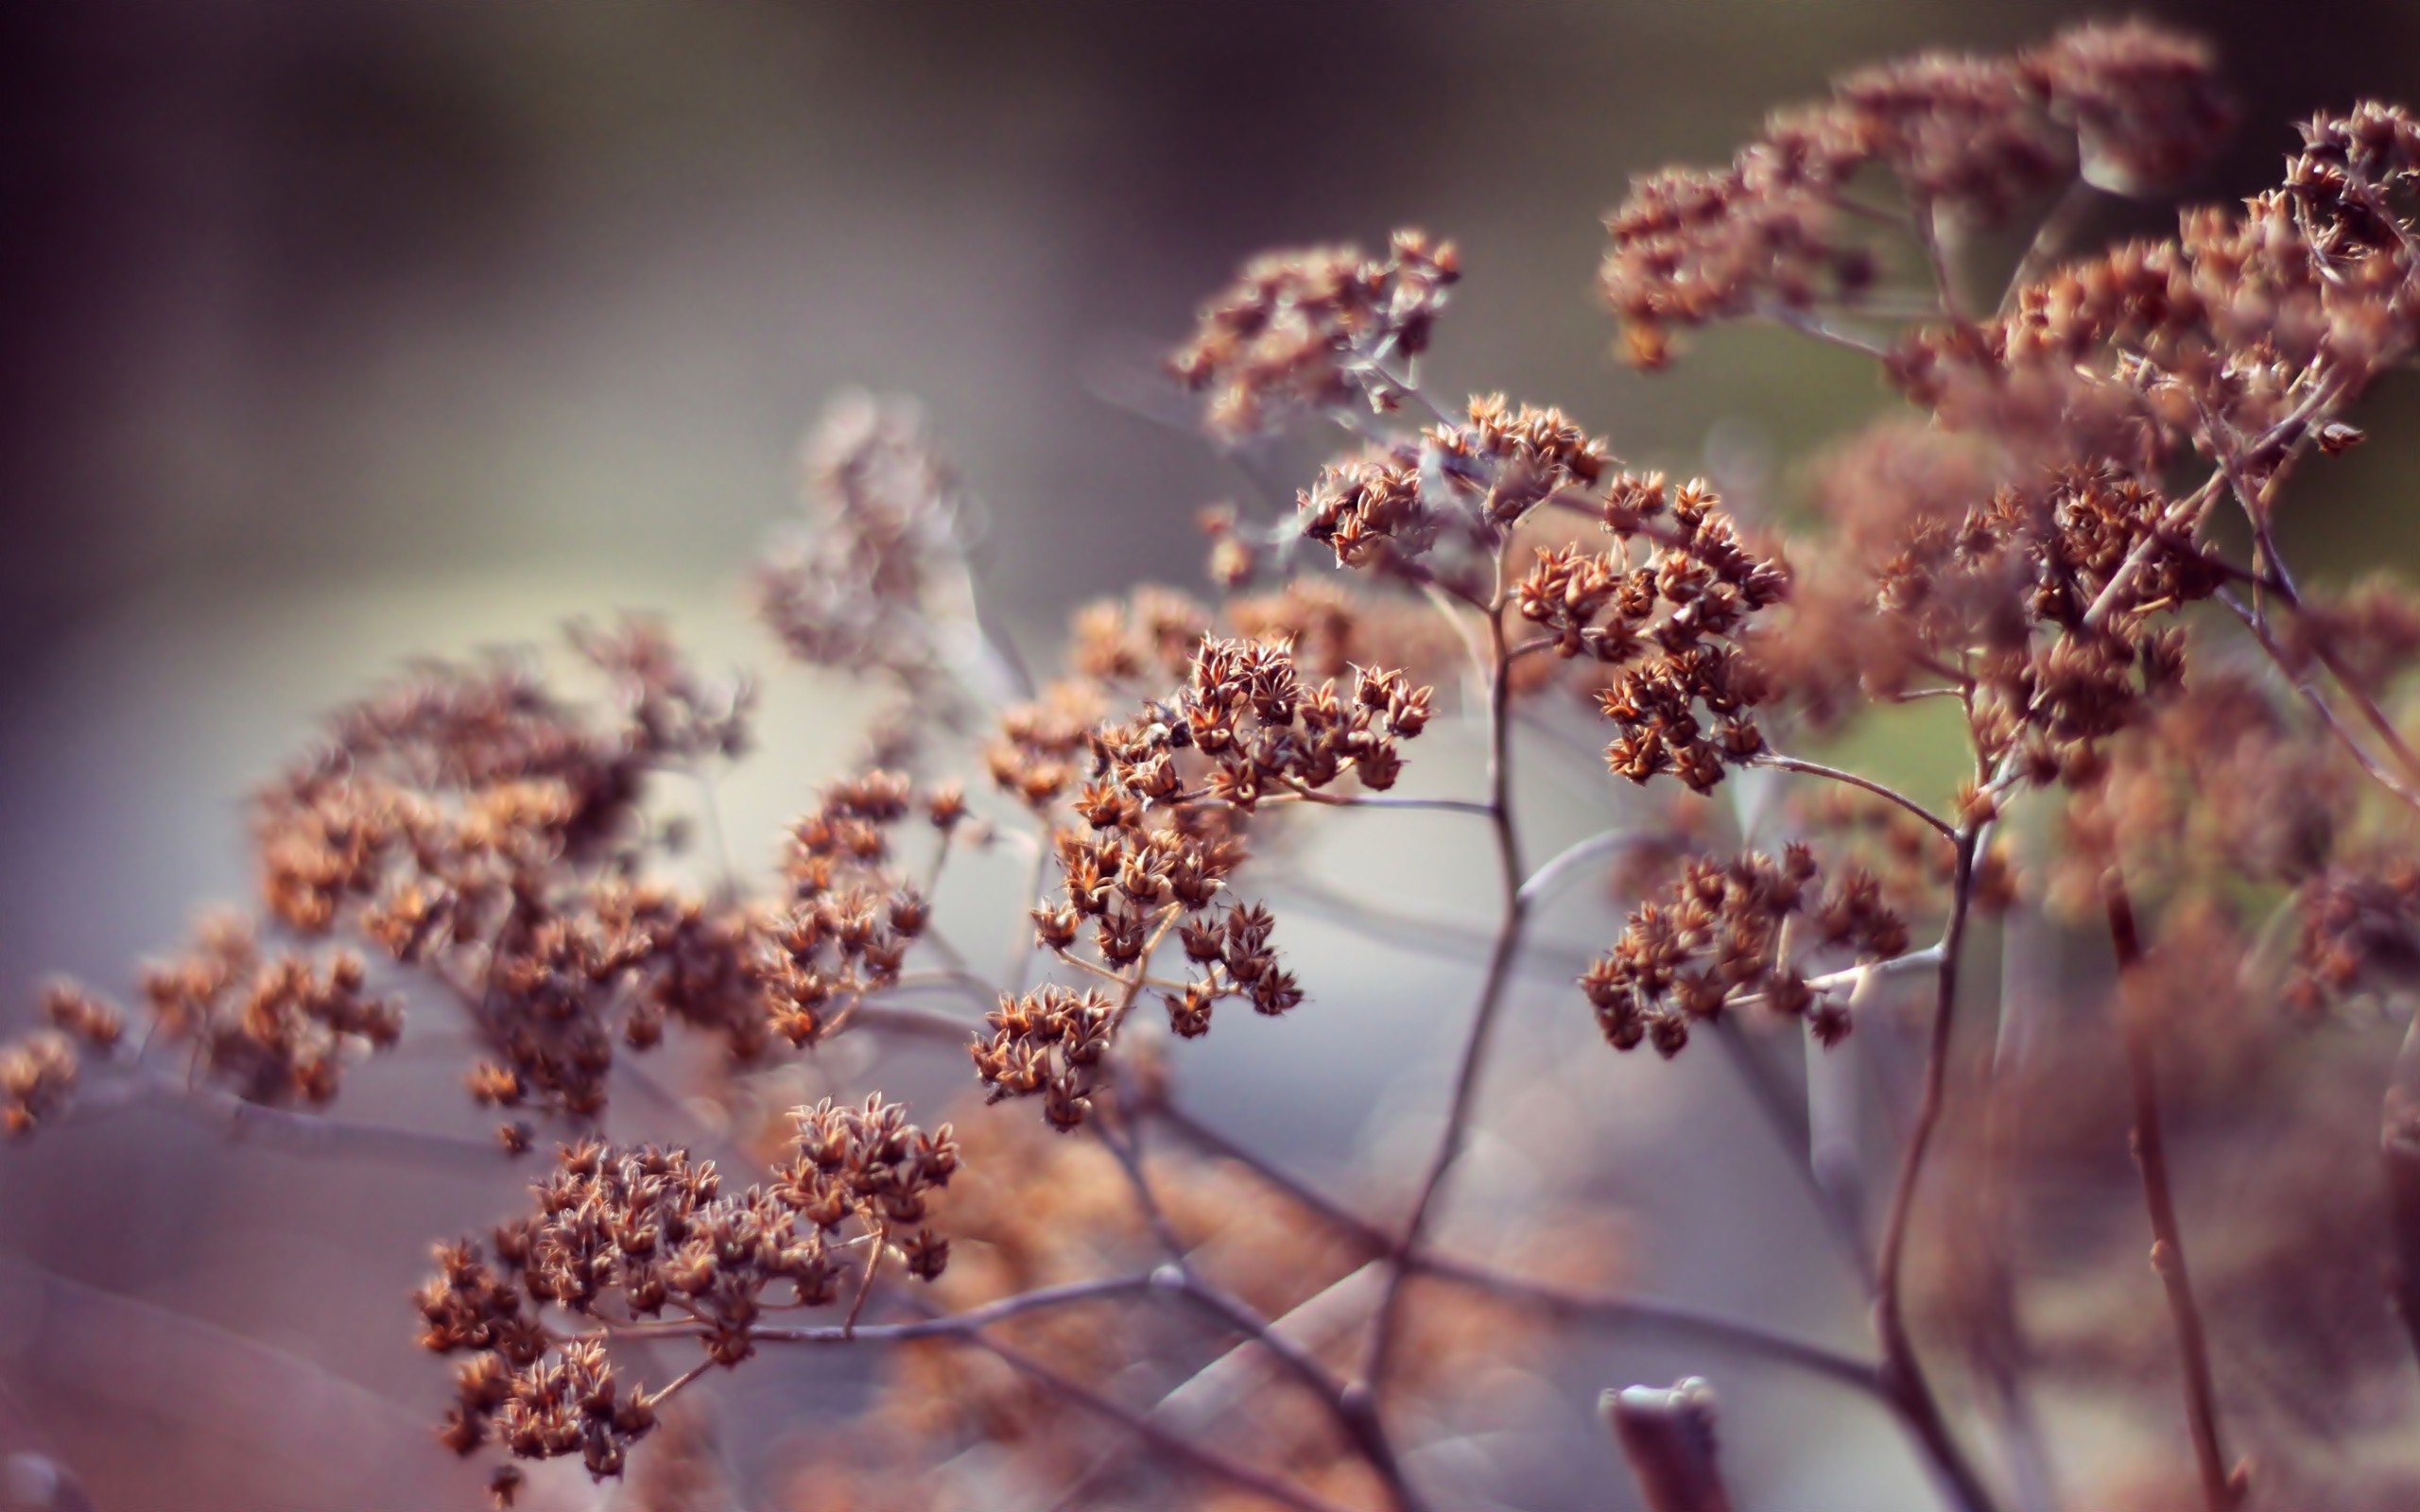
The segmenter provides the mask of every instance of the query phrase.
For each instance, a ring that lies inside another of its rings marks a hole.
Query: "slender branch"
[[[1863,1361],[1719,1314],[1651,1300],[1573,1293],[1431,1251],[1413,1254],[1408,1262],[1412,1271],[1555,1316],[1580,1322],[1669,1335],[1784,1364],[1881,1398],[1883,1394],[1877,1368]],[[1215,1156],[1234,1161],[1312,1214],[1347,1234],[1371,1253],[1385,1255],[1393,1249],[1393,1235],[1171,1105],[1162,1104],[1158,1115],[1189,1141]]]
[[[2389,1266],[2390,1297],[2409,1337],[2416,1359],[2420,1361],[2420,1011],[2411,1016],[2383,1103],[2381,1122],[2381,1155],[2387,1179],[2392,1256]]]
[[[209,1085],[192,1084],[163,1072],[135,1069],[121,1079],[102,1082],[72,1101],[60,1118],[62,1123],[95,1121],[138,1106],[156,1106],[224,1130],[230,1143],[250,1143],[299,1153],[339,1153],[394,1160],[498,1165],[510,1159],[497,1142],[349,1121],[313,1112],[252,1103]]]
[[[1489,804],[1469,799],[1364,794],[1340,795],[1308,788],[1288,782],[1292,800],[1334,807],[1438,811],[1487,816],[1493,811]],[[1288,801],[1288,798],[1280,797],[1263,799],[1263,805]]]
[[[1946,1425],[1906,1326],[1903,1293],[1904,1261],[1914,1204],[1933,1134],[1943,1111],[1955,1016],[1959,967],[1972,900],[1979,825],[1957,832],[1950,913],[1941,950],[1937,996],[1922,1092],[1894,1184],[1878,1252],[1875,1324],[1883,1357],[1882,1372],[1886,1387],[1955,1501],[1968,1512],[1992,1512],[1994,1499]]]
[[[1888,348],[1858,334],[1842,329],[1807,311],[1786,305],[1772,304],[1760,311],[1767,318],[1810,337],[1878,361],[1887,359],[1891,354]]]
[[[1270,1322],[1231,1296],[1189,1275],[1183,1275],[1179,1293],[1184,1298],[1269,1351],[1272,1358],[1317,1396],[1361,1455],[1383,1480],[1395,1505],[1410,1512],[1425,1505],[1405,1477],[1397,1455],[1378,1418],[1373,1394],[1350,1388],[1336,1381],[1309,1351],[1273,1329]]]
[[[727,902],[738,898],[743,890],[734,860],[712,776],[701,760],[690,764],[688,769],[697,786],[702,825],[707,836],[712,865],[717,874],[717,900]]]
[[[1553,893],[1573,870],[1602,854],[1641,846],[1665,837],[1660,833],[1625,829],[1610,829],[1586,837],[1566,847],[1534,870],[1521,883],[1517,892],[1527,907],[1535,908]]]
[[[644,1397],[645,1403],[650,1407],[657,1406],[693,1383],[717,1363],[710,1355],[671,1380],[666,1386]]]
[[[2083,624],[2096,629],[2105,623],[2154,554],[2176,541],[2180,530],[2185,540],[2193,539],[2224,476],[2221,471],[2214,470],[2192,493],[2171,505],[2149,533],[2135,544],[2085,610]]]
[[[2119,971],[2121,1024],[2134,1121],[2132,1139],[2153,1235],[2152,1263],[2165,1289],[2184,1376],[2187,1418],[2204,1501],[2211,1512],[2231,1512],[2240,1500],[2241,1486],[2231,1479],[2225,1461],[2204,1329],[2192,1291],[2168,1170],[2154,1062],[2153,1024],[2146,1006],[2128,987],[2139,980],[2143,954],[2134,910],[2120,872],[2113,866],[2104,881],[2106,913]]]
[[[852,1019],[859,1026],[888,1030],[910,1037],[950,1043],[961,1048],[982,1034],[982,1024],[943,1011],[905,1005],[870,1002],[860,1003]]]
[[[1243,1338],[1164,1394],[1147,1412],[1150,1419],[1188,1431],[1202,1430],[1256,1394],[1269,1379],[1270,1354],[1254,1347],[1256,1341]],[[1270,1322],[1268,1328],[1314,1352],[1361,1322],[1366,1311],[1360,1294],[1374,1289],[1383,1279],[1384,1263],[1372,1260]],[[1052,1512],[1069,1512],[1085,1503],[1100,1481],[1127,1459],[1124,1451],[1113,1451],[1098,1458],[1051,1503]]]
[[[1959,832],[1950,822],[1908,796],[1883,783],[1846,770],[1809,761],[1768,751],[1754,759],[1754,765],[1821,777],[1858,788],[1887,800],[1923,820],[1953,843],[1959,839]]]
[[[1188,1247],[1175,1229],[1149,1180],[1142,1163],[1140,1121],[1126,1120],[1125,1138],[1121,1139],[1111,1131],[1106,1119],[1090,1120],[1098,1138],[1117,1161],[1155,1238],[1178,1270],[1189,1277]]]
[[[1300,876],[1269,880],[1260,890],[1272,906],[1282,903],[1300,913],[1321,918],[1370,939],[1380,941],[1408,952],[1462,963],[1492,949],[1494,934],[1447,912],[1382,907],[1322,883]],[[1570,980],[1585,971],[1591,957],[1587,952],[1535,940],[1525,946],[1513,969],[1523,975]]]
[[[1372,1463],[1393,1487],[1400,1485],[1400,1468],[1373,1418],[1363,1420],[1355,1414],[1340,1384],[1298,1348],[1271,1336],[1266,1321],[1215,1289],[1199,1284],[1172,1264],[1147,1275],[1116,1277],[1033,1290],[961,1312],[893,1324],[804,1328],[756,1327],[749,1335],[758,1342],[810,1344],[895,1343],[936,1338],[959,1339],[982,1347],[1072,1400],[1115,1420],[1153,1447],[1305,1512],[1336,1512],[1333,1508],[1274,1475],[1217,1453],[1132,1410],[1118,1405],[982,1333],[983,1330],[1022,1314],[1139,1295],[1166,1294],[1183,1299],[1236,1332],[1269,1347],[1276,1358],[1319,1391],[1365,1454],[1375,1449]],[[1415,1510],[1419,1502],[1404,1487],[1397,1503]]]
[[[1506,639],[1500,614],[1502,562],[1499,551],[1496,594],[1485,617],[1489,660],[1487,723],[1491,826],[1496,849],[1504,903],[1498,930],[1491,949],[1468,1039],[1462,1051],[1442,1134],[1399,1239],[1391,1248],[1392,1269],[1374,1323],[1360,1376],[1372,1395],[1380,1392],[1397,1333],[1409,1259],[1424,1239],[1436,1198],[1464,1145],[1495,1023],[1506,1000],[1530,901],[1523,892],[1524,871],[1511,808],[1510,696]]]
[[[2278,644],[2261,617],[2234,595],[2221,590],[2215,596],[2235,613],[2339,742],[2370,778],[2405,803],[2420,810],[2420,793],[2390,770],[2372,754],[2343,722],[2323,693],[2298,669],[2292,658]]]
[[[1036,949],[1028,921],[1029,913],[1040,903],[1054,855],[1054,849],[1046,833],[1037,838],[1034,864],[1028,880],[1023,907],[1015,916],[1010,958],[1002,977],[1011,994],[1022,994],[1029,978]]]
[[[1150,1274],[1101,1279],[1031,1290],[958,1313],[925,1317],[900,1323],[820,1326],[755,1326],[748,1336],[762,1343],[806,1344],[886,1343],[972,1335],[983,1329],[1026,1313],[1148,1294],[1157,1284]],[[675,1332],[703,1332],[703,1325]]]
[[[2044,270],[2061,255],[2096,203],[2096,191],[2080,176],[2071,180],[2041,223],[2010,276],[1997,308],[2003,317],[2014,310],[2021,290],[2038,281]]]
[[[1200,1470],[1301,1512],[1350,1512],[1338,1504],[1314,1496],[1279,1476],[1210,1449],[1149,1418],[1148,1415],[1124,1406],[1055,1371],[1028,1354],[978,1334],[971,1341],[1070,1401],[1114,1422],[1155,1449]]]
[[[1953,325],[1963,326],[1972,324],[1956,285],[1955,273],[1941,233],[1941,222],[1935,206],[1928,198],[1918,198],[1910,207],[1913,232],[1925,255],[1927,266],[1937,288],[1945,316]]]

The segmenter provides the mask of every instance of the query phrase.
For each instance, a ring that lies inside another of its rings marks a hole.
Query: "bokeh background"
[[[735,799],[734,826],[752,844],[845,754],[860,707],[838,687],[778,670],[738,603],[739,574],[792,499],[794,441],[825,395],[846,384],[918,394],[989,510],[982,569],[994,613],[1028,646],[1047,648],[1071,604],[1145,578],[1197,582],[1193,511],[1246,484],[1184,428],[1151,366],[1203,294],[1255,248],[1423,225],[1461,243],[1467,273],[1430,365],[1440,389],[1497,388],[1571,408],[1639,463],[1719,472],[1734,490],[1784,509],[1807,447],[1886,400],[1864,369],[1765,331],[1720,335],[1668,376],[1618,369],[1590,291],[1602,212],[1635,170],[1724,157],[1768,106],[1812,94],[1837,69],[1927,44],[1989,47],[2034,39],[2090,6],[1793,0],[678,6],[162,0],[0,10],[0,1027],[21,1022],[52,970],[122,986],[131,958],[178,937],[197,902],[244,894],[243,797],[329,706],[412,655],[546,640],[570,614],[655,609],[710,661],[765,667],[772,767]],[[371,1166],[335,1175],[286,1155],[215,1149],[187,1125],[138,1119],[63,1132],[0,1163],[0,1445],[43,1442],[77,1463],[106,1508],[465,1505],[422,1435],[439,1377],[407,1349],[403,1301],[427,1238],[487,1220],[517,1177]],[[2271,181],[2296,117],[2364,94],[2420,100],[2420,7],[2404,0],[2147,6],[2214,35],[2242,93],[2245,126],[2198,195],[2233,198]],[[2289,529],[2317,574],[2412,552],[2416,442],[2382,426]],[[1715,1261],[1682,1282],[1855,1319],[1833,1294],[1721,1257],[1767,1230],[1740,1216],[1790,1188],[1769,1173],[1675,1217]],[[1304,1140],[1349,1145],[1427,1041],[1358,1059]],[[1313,1073],[1293,1069],[1221,1063],[1231,1110],[1300,1103]],[[408,1074],[372,1073],[356,1112],[420,1120]],[[1753,1506],[1835,1506],[1809,1478],[1758,1471]],[[1861,1444],[1878,1494],[1913,1492],[1894,1448]],[[2104,206],[2095,230],[2158,229],[2166,212]],[[1383,973],[1332,1032],[1382,1023]],[[1672,1360],[1646,1353],[1634,1377],[1668,1380]],[[1590,1495],[1619,1497],[1609,1452]]]

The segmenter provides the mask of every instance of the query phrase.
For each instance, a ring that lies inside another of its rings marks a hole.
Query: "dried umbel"
[[[75,1046],[68,1037],[56,1031],[38,1031],[0,1050],[0,1134],[22,1136],[63,1107],[77,1084],[78,1066]]]
[[[337,1097],[348,1059],[394,1047],[403,1027],[402,1005],[369,990],[367,965],[360,956],[339,950],[318,961],[303,953],[264,950],[251,921],[233,914],[214,914],[202,919],[189,951],[145,965],[139,984],[153,1049],[185,1056],[191,1078],[259,1106],[322,1105]],[[22,1133],[64,1107],[78,1079],[78,1045],[106,1065],[124,1060],[124,1013],[80,986],[61,983],[46,991],[43,1009],[55,1028],[0,1055],[0,1118],[9,1133]]]
[[[783,906],[760,916],[755,970],[764,981],[772,1027],[795,1045],[807,1043],[847,1014],[865,995],[897,982],[910,945],[924,934],[931,917],[928,899],[893,866],[890,831],[916,810],[912,783],[902,774],[874,771],[831,786],[816,810],[794,823],[783,869],[788,891]],[[963,800],[954,788],[928,797],[921,806],[946,848]]]
[[[535,1213],[496,1229],[488,1247],[468,1240],[438,1248],[439,1273],[417,1294],[424,1349],[469,1356],[457,1371],[457,1399],[442,1437],[462,1454],[492,1441],[525,1460],[578,1455],[596,1477],[619,1475],[630,1447],[655,1428],[659,1404],[709,1366],[734,1366],[750,1357],[768,1309],[828,1307],[855,1284],[852,1323],[887,1256],[926,1281],[946,1268],[949,1244],[924,1224],[930,1199],[958,1171],[958,1150],[947,1125],[929,1135],[907,1121],[904,1108],[875,1096],[854,1108],[824,1103],[793,1110],[791,1147],[765,1183],[728,1194],[714,1163],[651,1145],[629,1150],[592,1141],[562,1149],[554,1171],[535,1186]],[[652,1393],[618,1375],[612,1346],[619,1339],[696,1339],[706,1359]],[[570,1318],[572,1332],[546,1321],[550,1310]]]
[[[1372,258],[1351,246],[1316,247],[1257,258],[1202,311],[1194,339],[1171,359],[1171,369],[1189,387],[1211,393],[1208,422],[1213,432],[1235,439],[1284,422],[1298,411],[1344,408],[1362,402],[1379,413],[1398,407],[1407,386],[1394,373],[1419,356],[1460,270],[1454,248],[1409,229],[1393,233],[1385,258]]]
[[[1080,824],[1058,830],[1053,840],[1063,893],[1032,911],[1038,944],[1112,985],[1111,994],[1057,988],[1002,997],[988,1041],[975,1047],[978,1073],[995,1096],[1042,1094],[1049,1121],[1065,1129],[1081,1123],[1115,1033],[1146,983],[1150,959],[1174,930],[1198,975],[1163,994],[1174,1031],[1188,1038],[1205,1032],[1216,1002],[1239,997],[1266,1015],[1280,1015],[1301,1003],[1304,992],[1270,949],[1270,915],[1226,900],[1227,878],[1244,859],[1243,819],[1267,803],[1348,801],[1330,791],[1349,777],[1368,790],[1392,788],[1401,768],[1399,742],[1418,735],[1431,717],[1431,691],[1382,667],[1358,669],[1348,693],[1332,679],[1305,687],[1288,645],[1205,636],[1194,649],[1185,684],[1173,700],[1147,702],[1140,719],[1093,728],[1085,736],[1097,776],[1083,783],[1070,804]],[[1092,959],[1076,954],[1088,937]]]
[[[1609,1042],[1624,1052],[1649,1041],[1668,1058],[1685,1047],[1693,1026],[1747,1005],[1806,1021],[1810,1032],[1827,1046],[1848,1034],[1852,1022],[1846,1000],[1860,973],[1811,979],[1803,969],[1806,959],[1825,952],[1860,965],[1893,959],[1909,949],[1908,926],[1883,902],[1876,879],[1858,868],[1844,870],[1826,889],[1815,856],[1803,846],[1791,846],[1778,863],[1760,853],[1744,853],[1727,862],[1691,861],[1664,901],[1645,904],[1632,914],[1622,938],[1580,979]]]
[[[1932,53],[1841,77],[1830,102],[1779,113],[1726,170],[1669,169],[1636,180],[1628,199],[1606,218],[1612,243],[1600,273],[1601,294],[1622,320],[1630,357],[1651,368],[1668,359],[1670,330],[1754,315],[1806,323],[1828,306],[1856,306],[1878,282],[1882,257],[1873,228],[1894,223],[1935,257],[1945,222],[1996,224],[2071,173],[2110,193],[2135,193],[2183,179],[2198,167],[2230,119],[2205,46],[2142,23],[2076,27],[2040,48],[2001,59]],[[1877,176],[1897,191],[1898,205],[1882,209],[1860,198]]]
[[[1720,783],[1725,765],[1751,762],[1767,749],[1753,713],[1774,690],[1748,645],[1752,618],[1784,597],[1789,580],[1780,564],[1746,549],[1711,490],[1695,479],[1673,492],[1661,474],[1623,474],[1610,484],[1601,507],[1604,525],[1616,543],[1593,557],[1572,548],[1545,552],[1517,589],[1521,617],[1548,630],[1556,655],[1592,660],[1620,674],[1599,697],[1599,709],[1621,731],[1605,751],[1611,769],[1638,784],[1668,771],[1701,793]]]
[[[802,534],[764,566],[758,583],[760,613],[793,657],[819,665],[886,672],[919,687],[945,678],[951,650],[937,639],[961,611],[971,619],[959,532],[963,504],[957,480],[911,407],[857,394],[833,404],[805,447],[801,472],[814,530]]]

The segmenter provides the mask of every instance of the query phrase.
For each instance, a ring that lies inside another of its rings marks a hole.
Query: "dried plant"
[[[701,677],[648,621],[571,635],[604,696],[583,703],[535,659],[429,666],[351,709],[256,803],[261,917],[210,921],[191,953],[143,973],[137,1017],[68,985],[0,1058],[0,1121],[16,1136],[151,1098],[332,1151],[380,1134],[324,1112],[354,1063],[443,1005],[470,1030],[469,1095],[504,1112],[503,1150],[559,1147],[525,1216],[443,1247],[418,1304],[427,1348],[462,1356],[443,1443],[498,1454],[496,1500],[527,1488],[522,1462],[575,1457],[600,1479],[663,1452],[646,1505],[721,1505],[709,1419],[665,1431],[671,1398],[773,1349],[890,1347],[884,1370],[847,1421],[806,1423],[765,1505],[1448,1506],[1498,1495],[1445,1449],[1480,1431],[1503,1371],[1568,1396],[1571,1326],[1660,1332],[1709,1355],[1705,1374],[1788,1368],[1855,1395],[1903,1433],[1949,1507],[2375,1508],[2420,1501],[2409,1439],[2420,1301],[2420,761],[2409,740],[2420,601],[2393,579],[2306,588],[2280,551],[2293,474],[2357,443],[2356,406],[2420,345],[2420,123],[2376,103],[2308,122],[2280,184],[2233,208],[2187,208],[2172,239],[2073,249],[2098,194],[2146,197],[2190,176],[2232,114],[2205,47],[2141,23],[2083,26],[2006,59],[1930,55],[1840,78],[1829,100],[1775,115],[1728,166],[1645,175],[1610,216],[1600,286],[1631,361],[1661,368],[1685,330],[1756,318],[1869,358],[1903,404],[1816,462],[1802,528],[1737,520],[1706,483],[1633,470],[1566,412],[1489,394],[1443,404],[1418,374],[1461,265],[1427,234],[1260,256],[1211,301],[1171,366],[1221,441],[1332,421],[1348,445],[1267,518],[1209,512],[1211,600],[1154,588],[1078,612],[1059,676],[1020,696],[977,611],[961,485],[910,409],[851,398],[808,446],[809,518],[758,575],[761,615],[791,657],[890,688],[864,765],[825,784],[769,868],[688,855],[663,818],[667,778],[707,779],[750,747],[751,685]],[[1862,1350],[1611,1290],[1627,1267],[1586,1142],[1543,1075],[1515,1109],[1480,1107],[1518,977],[1544,969],[1616,1051],[1714,1041],[1783,1139],[1872,1315]],[[1376,1164],[1369,1206],[1334,1197],[1191,1110],[1175,1050],[1231,1003],[1274,1020],[1357,985],[1288,956],[1297,904],[1352,935],[1474,945],[1482,964],[1443,1111],[1409,1169]],[[1485,836],[1496,906],[1431,921],[1383,886],[1325,898],[1282,866],[1336,809],[1433,813]],[[777,1112],[788,1060],[845,1036],[969,1054],[977,1100],[928,1135],[882,1094]],[[1606,1412],[1654,1512],[1725,1512],[1713,1385],[1617,1391]],[[1005,853],[1028,883],[1006,971],[972,965],[938,901],[945,868]],[[677,1143],[605,1143],[597,1122],[668,1040],[714,1048]],[[1963,778],[1941,795],[1785,749],[1858,749],[1860,732],[1955,748]],[[1612,827],[1555,835],[1535,769],[1584,728]],[[1485,1112],[1542,1174],[1515,1197],[1451,1187]],[[1541,911],[1587,881],[1615,902],[1592,961],[1538,937]],[[1422,771],[1431,748],[1477,753],[1478,792],[1440,797]],[[2050,1434],[2051,1405],[2126,1420],[2087,1452]],[[1993,298],[1984,229],[2038,228]],[[1481,1230],[1443,1223],[1448,1200],[1493,1203]]]

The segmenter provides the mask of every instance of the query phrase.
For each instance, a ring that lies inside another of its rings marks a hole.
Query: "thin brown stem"
[[[1101,1279],[1031,1290],[956,1314],[933,1315],[892,1324],[861,1324],[853,1329],[838,1325],[753,1327],[748,1336],[759,1343],[810,1344],[889,1343],[968,1335],[1021,1314],[1148,1294],[1156,1283],[1150,1274]],[[683,1332],[704,1332],[704,1324]]]
[[[1380,1392],[1398,1332],[1405,1282],[1411,1271],[1409,1260],[1424,1239],[1437,1197],[1464,1145],[1497,1020],[1508,992],[1530,901],[1523,890],[1522,860],[1511,808],[1510,694],[1506,640],[1501,619],[1501,558],[1499,553],[1497,593],[1485,617],[1489,659],[1487,726],[1491,827],[1497,853],[1503,907],[1446,1113],[1444,1128],[1398,1240],[1391,1247],[1392,1271],[1374,1323],[1360,1376],[1373,1397]]]
[[[2225,1460],[2205,1332],[2190,1283],[2181,1228],[2174,1205],[2161,1120],[2152,1020],[2131,985],[2138,982],[2144,955],[2134,910],[2120,872],[2113,867],[2104,879],[2106,913],[2119,971],[2121,1036],[2124,1045],[2133,1114],[2132,1144],[2141,1176],[2153,1238],[2151,1261],[2165,1291],[2183,1370],[2187,1419],[2204,1502],[2211,1512],[2231,1512],[2240,1499],[2241,1486],[2231,1478]]]
[[[1781,770],[1821,777],[1858,788],[1887,800],[1923,820],[1945,837],[1956,843],[1960,833],[1949,821],[1910,797],[1881,782],[1846,770],[1802,759],[1769,751],[1754,758],[1754,765]]]
[[[1287,784],[1292,800],[1326,806],[1401,810],[1421,810],[1487,816],[1492,812],[1489,804],[1476,800],[1437,798],[1362,794],[1335,794],[1308,788],[1289,781]],[[1282,796],[1264,799],[1264,804],[1288,801],[1288,797]]]
[[[2096,203],[2096,191],[2081,177],[2072,180],[2042,221],[2010,276],[1997,308],[2003,317],[2014,310],[2022,289],[2038,281],[2042,273],[2062,254]]]
[[[1409,1257],[1412,1271],[1558,1318],[1681,1338],[1787,1365],[1879,1397],[1882,1393],[1876,1367],[1858,1359],[1734,1318],[1669,1303],[1630,1297],[1592,1296],[1569,1292],[1427,1250]],[[1385,1255],[1393,1248],[1393,1235],[1180,1109],[1163,1104],[1157,1114],[1193,1143],[1245,1169],[1310,1213],[1355,1239],[1368,1253]]]
[[[1314,1496],[1289,1481],[1202,1445],[1150,1419],[1147,1415],[1116,1402],[1055,1371],[1030,1356],[979,1334],[971,1341],[1071,1402],[1117,1424],[1152,1448],[1201,1472],[1225,1481],[1300,1512],[1349,1512],[1338,1504]]]
[[[1309,1351],[1271,1328],[1268,1320],[1231,1296],[1191,1276],[1185,1276],[1180,1295],[1230,1329],[1260,1345],[1283,1367],[1318,1397],[1360,1454],[1383,1481],[1395,1506],[1412,1512],[1425,1504],[1406,1479],[1397,1455],[1378,1418],[1373,1395],[1340,1383]]]
[[[1877,361],[1890,357],[1890,350],[1878,342],[1827,321],[1810,312],[1776,303],[1763,312],[1767,318],[1802,335]]]
[[[1924,253],[1927,266],[1937,288],[1945,317],[1954,325],[1964,326],[1972,323],[1957,286],[1955,271],[1941,232],[1941,221],[1935,205],[1928,199],[1918,198],[1910,207],[1910,219],[1915,236]]]
[[[696,1381],[717,1363],[710,1356],[675,1377],[662,1388],[645,1396],[644,1400],[649,1408],[659,1405]]]
[[[1878,1250],[1874,1324],[1882,1353],[1885,1387],[1953,1499],[1967,1512],[1991,1512],[1995,1500],[1947,1426],[1907,1327],[1904,1310],[1904,1260],[1914,1207],[1930,1144],[1944,1108],[1957,999],[1958,975],[1972,898],[1979,826],[1957,831],[1950,912],[1938,971],[1938,988],[1922,1092],[1897,1174]]]
[[[2303,672],[2294,660],[2276,640],[2261,617],[2234,595],[2222,591],[2215,596],[2235,613],[2337,740],[2370,778],[2408,805],[2420,810],[2420,792],[2378,761],[2345,724],[2321,690]]]
[[[2388,1268],[2389,1296],[2409,1338],[2416,1361],[2420,1361],[2420,1012],[2411,1017],[2383,1102],[2381,1120],[2381,1156],[2388,1188],[2391,1258]]]

